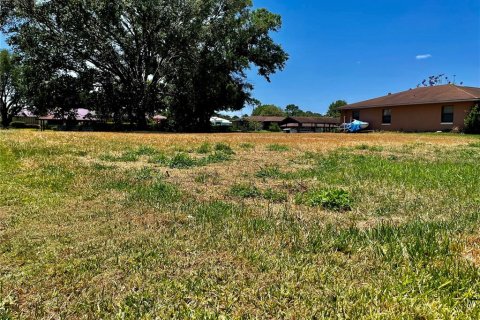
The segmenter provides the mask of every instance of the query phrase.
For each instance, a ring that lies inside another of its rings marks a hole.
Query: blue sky
[[[283,106],[292,103],[313,111],[324,112],[332,101],[340,99],[355,102],[415,87],[420,81],[429,76],[444,73],[451,76],[457,75],[457,80],[471,86],[480,86],[480,1],[476,0],[395,0],[356,0],[330,1],[308,0],[254,0],[255,6],[266,8],[283,16],[283,29],[273,37],[291,54],[286,70],[272,77],[272,83],[267,83],[256,77],[251,77],[256,87],[255,94],[263,103],[271,103]],[[417,59],[422,54],[424,59]]]
[[[297,104],[306,110],[324,112],[332,101],[340,99],[354,102],[415,87],[420,81],[429,76],[444,73],[450,76],[457,75],[457,82],[463,81],[465,85],[480,86],[480,0],[371,0],[367,1],[357,0],[329,1],[309,0],[254,0],[255,7],[264,7],[283,16],[283,28],[274,37],[291,56],[285,70],[272,77],[272,82],[268,83],[250,72],[250,77],[255,86],[255,97],[266,103],[272,103],[283,107],[289,103]]]

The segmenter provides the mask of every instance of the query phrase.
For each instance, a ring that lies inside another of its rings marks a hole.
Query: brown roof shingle
[[[344,106],[339,108],[341,110],[345,110],[380,107],[410,105],[414,105],[466,101],[475,101],[480,100],[480,88],[472,87],[465,87],[449,84],[430,87],[422,87],[402,92],[360,102]]]

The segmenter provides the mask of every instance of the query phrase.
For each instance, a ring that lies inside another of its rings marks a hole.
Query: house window
[[[353,120],[360,120],[360,111],[356,110],[358,111],[354,111],[353,110],[352,115]]]
[[[383,109],[382,122],[382,124],[391,124],[391,120],[392,118],[391,113],[391,109]]]
[[[444,123],[453,123],[454,121],[454,107],[452,106],[443,106],[442,109],[442,117],[441,122]]]

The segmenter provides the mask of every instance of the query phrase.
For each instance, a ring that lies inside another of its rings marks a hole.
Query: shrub
[[[261,196],[261,193],[258,188],[253,185],[249,184],[237,184],[231,187],[230,193],[231,195],[243,198],[256,198]]]
[[[25,122],[15,121],[16,122],[11,122],[10,126],[11,128],[22,129],[27,128],[27,126]]]
[[[275,132],[280,132],[282,131],[280,127],[277,123],[271,123],[268,129],[268,131]]]
[[[291,149],[288,146],[284,145],[276,144],[274,144],[267,146],[267,148],[268,151],[283,152],[289,151]]]
[[[465,120],[465,133],[476,134],[480,134],[480,108],[478,104],[477,105],[473,107],[471,111]]]
[[[350,195],[347,191],[340,189],[329,189],[325,190],[316,190],[305,194],[297,195],[297,203],[302,204],[313,207],[322,207],[325,209],[337,211],[347,211],[351,210],[352,201]]]

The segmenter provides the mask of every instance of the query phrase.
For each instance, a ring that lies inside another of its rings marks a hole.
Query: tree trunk
[[[147,130],[148,128],[148,126],[146,116],[146,112],[142,110],[138,110],[136,114],[136,124],[138,129],[141,130]]]
[[[12,121],[12,117],[9,117],[9,116],[5,109],[4,111],[3,108],[0,112],[1,118],[1,123],[3,128],[6,129],[7,129]]]

